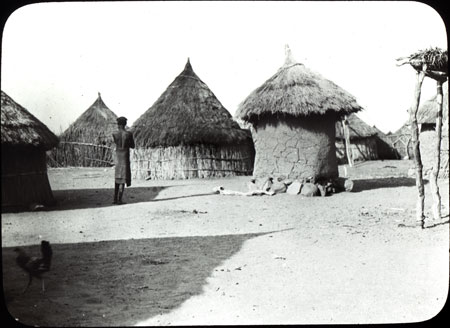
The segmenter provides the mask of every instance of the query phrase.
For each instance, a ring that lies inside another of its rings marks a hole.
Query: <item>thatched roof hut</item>
[[[436,95],[424,102],[419,108],[417,115],[417,120],[420,125],[421,123],[421,131],[435,129],[437,115],[438,109],[437,99],[437,95]],[[444,83],[443,88],[443,109],[442,113],[444,126],[446,125],[445,122],[448,122],[448,113],[449,115],[448,106],[448,83]]]
[[[391,143],[391,141],[390,137],[391,133],[386,134],[379,129],[374,125],[372,128],[376,131],[376,139],[378,158],[383,160],[386,159],[400,159],[401,157],[397,150],[395,148]]]
[[[64,166],[99,167],[112,165],[113,159],[113,151],[112,147],[113,143],[112,134],[116,129],[117,123],[116,124],[117,115],[109,109],[102,99],[99,92],[98,97],[90,107],[80,115],[77,120],[70,125],[60,136],[61,141],[59,146],[51,155],[52,160],[51,165]]]
[[[436,132],[436,121],[438,110],[438,106],[435,95],[420,106],[418,111],[417,118],[420,128],[420,133],[419,137],[422,162],[425,172],[433,167],[435,154]],[[439,174],[439,178],[449,178],[449,123],[448,119],[449,115],[448,98],[448,81],[443,87],[442,133],[441,138],[441,149],[440,147],[441,156]]]
[[[409,122],[405,122],[398,130],[390,134],[385,136],[388,141],[390,146],[394,149],[398,157],[402,159],[409,159],[413,158],[413,146],[411,138],[411,131]]]
[[[248,96],[239,106],[235,116],[252,124],[252,132],[256,151],[254,177],[264,177],[269,175],[303,179],[311,177],[315,179],[337,177],[338,173],[335,142],[335,123],[341,116],[350,114],[362,109],[353,96],[332,82],[294,60],[288,48],[285,64],[270,78]]]
[[[350,148],[352,159],[355,161],[365,161],[378,159],[377,144],[376,140],[377,132],[376,130],[366,123],[355,114],[351,114],[347,118],[350,142]],[[336,121],[336,154],[339,163],[347,163],[348,160],[346,154],[345,139],[343,129],[342,121]]]
[[[351,141],[357,140],[357,139],[373,137],[377,134],[377,130],[372,127],[365,122],[355,114],[352,114],[347,117],[349,128],[349,136]],[[341,121],[336,121],[336,139],[344,140],[344,137],[342,123]]]
[[[28,111],[8,96],[5,92],[1,91],[1,156],[2,210],[16,207],[29,206],[33,204],[38,204],[49,205],[53,204],[54,200],[47,174],[46,151],[54,147],[58,144],[58,138],[40,121]]]
[[[58,144],[58,139],[53,132],[51,132],[45,124],[44,124],[28,111],[6,94],[5,92],[1,91],[1,143],[2,147],[33,147],[45,150],[49,150]]]
[[[184,69],[175,79],[149,109],[135,121],[132,127],[136,145],[136,150],[132,152],[132,166],[137,177],[158,179],[163,178],[183,178],[221,176],[252,173],[253,145],[249,131],[241,129],[237,123],[233,121],[231,115],[224,107],[204,82],[195,74],[188,58]]]

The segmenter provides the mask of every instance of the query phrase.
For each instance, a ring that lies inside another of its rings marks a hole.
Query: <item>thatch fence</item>
[[[411,132],[408,123],[405,123],[402,127],[395,132],[385,136],[385,139],[394,150],[396,154],[398,159],[410,159],[414,158],[414,154],[412,142],[411,137]]]
[[[106,167],[114,165],[114,148],[100,144],[66,141],[60,141],[58,148],[48,153],[49,163],[50,167],[67,167],[71,166],[78,167]]]
[[[189,60],[184,69],[169,86],[152,106],[139,118],[135,121],[132,127],[136,148],[131,151],[131,163],[132,173],[135,178],[148,179],[178,179],[220,177],[238,175],[251,175],[253,168],[254,150],[250,132],[240,128],[209,88],[194,72]]]
[[[41,122],[34,116],[5,93],[1,91],[1,167],[2,211],[17,208],[27,207],[35,205],[53,205],[54,201],[53,194],[49,182],[47,174],[46,151],[54,147],[58,144],[58,138]]]
[[[243,151],[242,147],[202,145],[194,145],[192,146],[176,146],[149,148],[139,148],[131,151],[131,166],[133,178],[156,179],[173,179],[208,178],[223,177],[241,175],[252,175],[252,167],[253,159],[252,150]]]

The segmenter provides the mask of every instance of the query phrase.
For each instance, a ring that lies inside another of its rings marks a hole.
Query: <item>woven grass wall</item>
[[[254,152],[253,148],[249,145],[231,146],[225,146],[203,145],[143,148],[142,147],[131,150],[130,155],[132,175],[134,179],[182,179],[223,177],[241,175],[251,175],[253,170]]]
[[[113,165],[114,157],[114,148],[108,144],[105,145],[101,144],[93,144],[84,142],[60,141],[59,146],[48,153],[48,162],[50,167],[67,167],[71,166],[78,167],[107,167]]]
[[[319,116],[314,116],[299,118],[284,116],[276,118],[271,115],[260,119],[257,124],[253,126],[252,133],[256,151],[255,164],[253,175],[255,178],[271,176],[277,177],[282,176],[292,179],[305,179],[311,177],[315,179],[326,178],[333,178],[338,176],[338,167],[336,158],[335,135],[335,120]]]
[[[44,150],[32,147],[2,147],[1,176],[2,209],[18,207],[27,207],[33,203],[45,205],[52,205],[54,202],[53,194],[49,182],[47,174],[46,155]]]

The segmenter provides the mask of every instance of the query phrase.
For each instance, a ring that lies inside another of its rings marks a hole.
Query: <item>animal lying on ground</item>
[[[41,275],[46,272],[50,270],[51,263],[52,257],[52,249],[48,241],[42,240],[40,248],[41,254],[41,258],[35,257],[30,257],[23,249],[19,248],[15,248],[13,251],[17,253],[16,262],[18,265],[20,267],[29,274],[29,279],[28,283],[22,294],[28,289],[32,282],[33,277],[40,279],[42,283],[42,292],[45,292],[45,286],[43,277]]]
[[[271,196],[275,194],[275,193],[271,191],[259,190],[251,190],[247,192],[244,192],[229,190],[224,189],[224,187],[220,186],[213,188],[213,191],[222,195],[230,195],[249,196],[254,196],[267,195]]]

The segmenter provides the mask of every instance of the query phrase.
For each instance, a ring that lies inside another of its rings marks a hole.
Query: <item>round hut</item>
[[[425,102],[421,105],[417,114],[417,118],[420,129],[419,142],[420,140],[420,149],[422,161],[424,168],[424,172],[431,169],[434,165],[436,137],[436,121],[438,110],[438,105],[435,96]],[[442,131],[440,153],[441,158],[438,178],[449,178],[449,123],[448,118],[449,114],[448,99],[448,82],[444,84],[443,89]]]
[[[113,165],[113,143],[112,134],[116,128],[116,123],[117,115],[107,107],[101,97],[99,92],[98,96],[94,103],[73,123],[60,136],[60,143],[57,149],[54,150],[51,155],[52,161],[49,163],[54,166],[61,166],[65,167],[69,166],[82,167],[101,167]]]
[[[377,142],[377,131],[362,120],[355,114],[350,114],[347,118],[350,143],[349,151],[352,158],[355,162],[361,161],[374,160],[378,159]],[[336,151],[337,159],[339,164],[348,163],[346,152],[345,140],[342,121],[336,121]]]
[[[332,82],[313,72],[293,59],[289,49],[287,47],[285,64],[270,78],[262,85],[251,93],[238,107],[236,117],[252,124],[252,134],[256,152],[254,170],[253,174],[255,178],[271,176],[280,176],[302,180],[309,179],[333,178],[338,176],[338,167],[336,157],[335,134],[335,123],[342,116],[361,110],[354,97]]]
[[[177,179],[219,177],[251,174],[253,168],[254,150],[250,132],[239,127],[232,117],[208,87],[195,73],[188,59],[184,69],[145,113],[136,120],[132,126],[136,147],[131,154],[132,171],[135,178],[156,179]]]
[[[28,207],[34,204],[38,205],[52,205],[54,202],[53,194],[49,182],[47,174],[46,151],[54,147],[58,144],[58,138],[39,120],[5,93],[1,90],[1,169],[2,211],[14,208]]]

